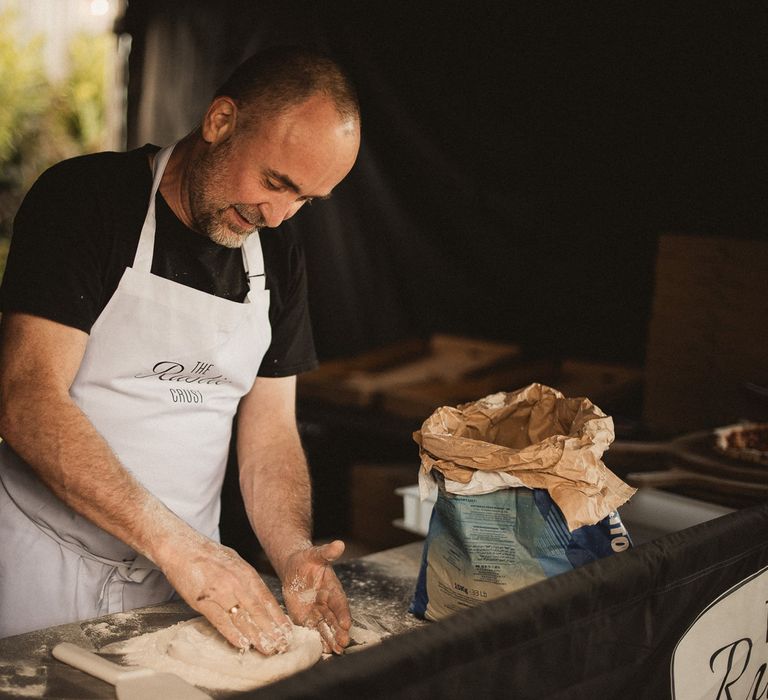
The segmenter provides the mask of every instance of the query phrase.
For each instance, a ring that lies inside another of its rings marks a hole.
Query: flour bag
[[[514,392],[500,392],[471,403],[437,409],[413,436],[420,447],[419,483],[422,501],[438,492],[425,542],[419,574],[410,612],[432,621],[630,547],[631,540],[617,510],[636,491],[611,472],[600,459],[614,438],[613,421],[586,398],[568,398],[553,388],[536,383]]]

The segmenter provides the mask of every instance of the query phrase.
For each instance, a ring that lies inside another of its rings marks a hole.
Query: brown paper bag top
[[[450,480],[468,484],[476,470],[510,472],[529,488],[545,488],[560,508],[571,530],[598,522],[628,500],[635,491],[609,470],[600,459],[614,439],[613,420],[586,398],[567,398],[555,389],[536,382],[518,391],[496,393],[476,401],[452,407],[439,407],[413,436],[420,447],[422,468],[427,474],[435,468]]]

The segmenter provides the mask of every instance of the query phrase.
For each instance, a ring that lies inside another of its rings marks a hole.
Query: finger
[[[284,632],[267,612],[263,605],[251,603],[242,605],[231,615],[234,625],[250,640],[252,645],[263,654],[268,655],[284,651],[288,648],[289,642]]]
[[[310,613],[307,619],[306,626],[316,629],[320,633],[323,644],[323,648],[325,653],[333,652],[338,654],[342,653],[343,649],[349,642],[349,636],[345,630],[341,629],[335,616],[331,610],[327,608],[314,608]]]
[[[337,654],[341,654],[345,645],[349,641],[347,637],[345,644],[342,644],[343,639],[340,639],[338,623],[324,619],[318,624],[317,628],[321,635],[324,645],[327,650]]]
[[[329,624],[319,613],[319,611],[313,611],[313,615],[307,619],[306,626],[319,632],[324,653],[340,653],[338,644],[336,641],[334,632]]]
[[[244,598],[240,608],[250,615],[250,619],[243,618],[243,624],[253,623],[258,629],[259,639],[268,647],[273,643],[277,651],[285,651],[288,647],[292,638],[293,625],[261,578],[255,576],[249,585],[249,594]]]
[[[347,628],[344,628],[334,612],[331,608],[326,608],[323,615],[324,619],[332,629],[334,640],[339,647],[337,653],[341,652],[342,648],[348,645],[350,640],[350,636]]]
[[[277,602],[273,599],[266,604],[266,610],[274,625],[278,628],[285,639],[289,646],[293,635],[293,625],[290,619]]]
[[[333,613],[338,622],[339,627],[346,632],[350,631],[352,624],[352,620],[350,611],[345,598],[342,603],[337,603],[333,600],[329,601],[328,607]]]
[[[254,579],[248,583],[248,593],[245,598],[248,605],[248,609],[263,608],[266,613],[274,622],[278,627],[283,628],[288,632],[293,629],[289,619],[281,607],[272,593],[260,577],[254,577]]]
[[[335,653],[337,654],[341,653],[341,649],[335,638],[335,634],[329,625],[325,620],[321,620],[316,628],[321,636],[323,647],[323,651],[326,653]]]
[[[236,626],[229,613],[219,605],[210,601],[204,601],[199,604],[197,608],[230,644],[236,648],[246,650],[251,647],[252,640],[246,635]]]
[[[343,541],[339,540],[334,540],[332,542],[314,547],[310,551],[310,557],[313,562],[319,564],[329,564],[337,560],[343,553],[345,549],[345,545]]]
[[[341,628],[347,631],[351,628],[352,622],[351,614],[347,598],[337,578],[333,574],[333,579],[328,581],[327,602],[327,606],[334,614]]]
[[[316,609],[322,610],[321,615],[327,617],[324,611],[326,610],[332,615],[338,629],[346,633],[352,627],[352,620],[347,599],[344,593],[340,583],[336,577],[332,574],[332,578],[327,580],[326,587],[318,589],[314,593],[314,598],[312,602]],[[348,637],[345,633],[343,637]]]
[[[346,631],[351,627],[351,617],[345,596],[341,595],[334,591],[329,591],[324,588],[317,592],[316,603],[317,607],[322,610],[322,615],[329,623],[333,620],[333,627]]]

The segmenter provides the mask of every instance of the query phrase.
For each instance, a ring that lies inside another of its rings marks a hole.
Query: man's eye
[[[266,188],[273,191],[278,191],[282,189],[282,185],[266,179],[265,184]]]

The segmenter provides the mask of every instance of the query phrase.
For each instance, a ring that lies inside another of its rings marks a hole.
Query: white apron
[[[155,196],[173,145],[157,153],[152,191],[133,266],[126,269],[115,293],[95,323],[70,394],[116,454],[123,466],[174,512],[202,534],[218,540],[221,489],[228,456],[232,422],[240,398],[251,388],[271,338],[262,253],[258,234],[248,236],[242,251],[250,288],[245,303],[232,302],[151,274],[155,232]],[[0,637],[169,600],[175,594],[167,581],[152,563],[69,508],[51,493],[5,442],[0,445]]]

